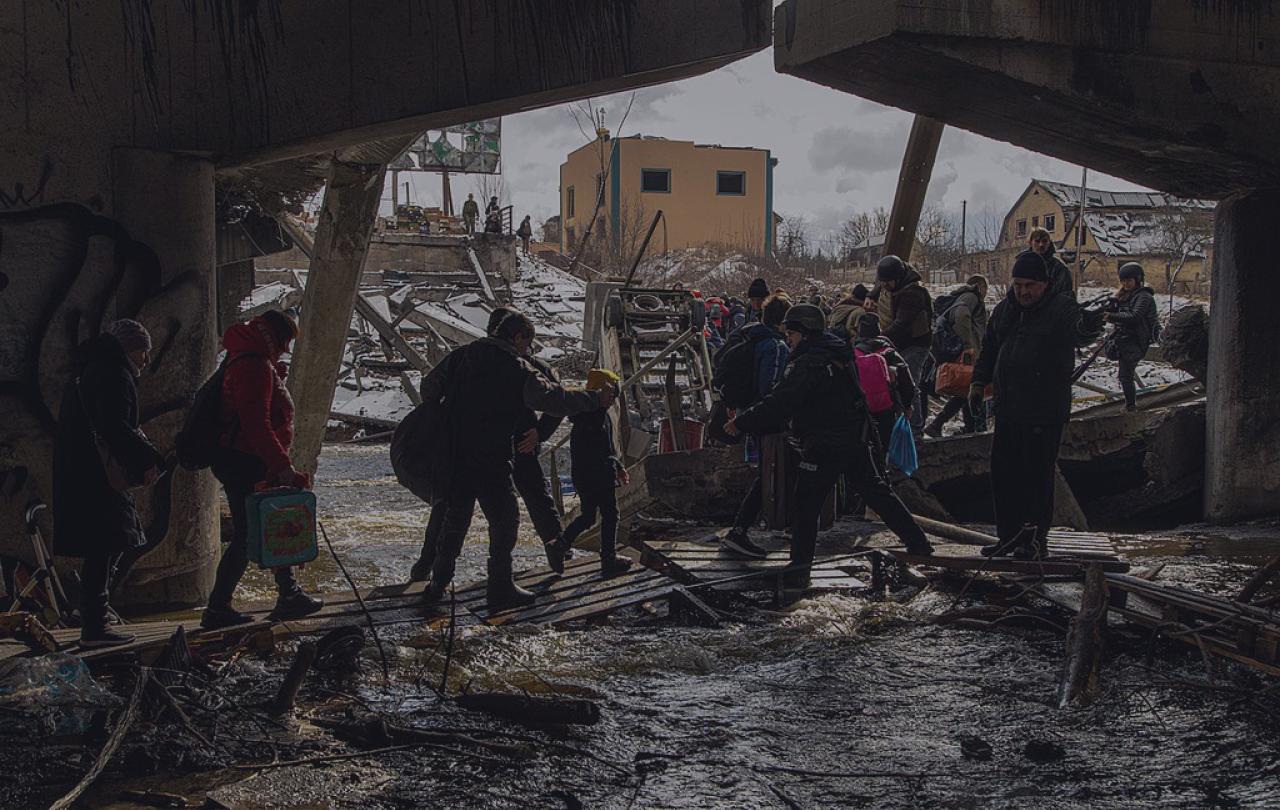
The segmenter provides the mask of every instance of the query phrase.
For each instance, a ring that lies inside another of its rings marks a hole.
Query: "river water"
[[[954,592],[928,591],[904,605],[834,595],[808,599],[789,611],[744,610],[742,620],[711,629],[673,627],[661,621],[624,619],[585,629],[479,628],[458,637],[450,686],[589,696],[601,703],[603,717],[597,726],[527,732],[562,746],[513,764],[486,763],[440,751],[416,750],[318,767],[283,768],[219,789],[218,799],[231,807],[634,807],[640,808],[997,807],[1280,807],[1280,734],[1276,682],[1218,664],[1211,688],[1200,655],[1191,648],[1122,633],[1112,638],[1102,673],[1100,697],[1087,708],[1057,709],[1055,693],[1065,647],[1053,632],[976,632],[930,625],[927,618],[951,607]],[[364,586],[403,581],[420,545],[426,509],[394,483],[383,446],[342,445],[325,448],[317,483],[322,522],[352,576]],[[366,704],[416,726],[510,728],[442,704],[422,684],[439,678],[440,655],[411,624],[381,630],[394,666],[391,685],[383,684],[370,644],[362,676],[347,688]],[[1167,563],[1160,579],[1230,593],[1275,543],[1276,527],[1261,527],[1232,542],[1209,532],[1122,539],[1136,563]],[[459,568],[459,582],[481,575],[485,548],[484,520],[478,513]],[[334,593],[346,587],[327,553],[303,575],[309,585]],[[516,565],[540,565],[542,553],[525,520]],[[149,784],[198,796],[211,781],[173,777]],[[255,571],[245,595],[269,595],[269,580]],[[91,803],[115,807],[109,786]],[[589,750],[596,760],[567,749]]]

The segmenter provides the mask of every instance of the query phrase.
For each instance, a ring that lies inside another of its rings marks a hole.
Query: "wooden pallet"
[[[938,545],[933,555],[919,555],[898,551],[892,552],[895,558],[908,564],[944,568],[948,570],[1020,574],[1034,576],[1081,576],[1085,565],[1097,563],[1107,573],[1125,573],[1131,566],[1118,555],[1110,539],[1104,535],[1055,530],[1049,533],[1049,558],[1037,561],[1024,561],[1006,557],[988,558],[981,555],[980,546],[947,544]]]

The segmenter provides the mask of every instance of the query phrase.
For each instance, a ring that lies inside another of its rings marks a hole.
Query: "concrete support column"
[[[1275,302],[1280,300],[1280,274],[1275,270],[1273,229],[1280,218],[1280,188],[1235,194],[1219,203],[1216,214],[1209,339],[1207,429],[1205,471],[1205,516],[1224,523],[1276,512],[1280,490],[1280,318],[1276,317]]]
[[[213,164],[189,155],[136,149],[118,149],[113,152],[112,215],[136,242],[145,245],[158,261],[158,276],[144,282],[151,289],[136,315],[152,332],[154,367],[140,379],[140,406],[144,429],[162,451],[171,451],[185,414],[186,402],[213,369],[216,354],[215,253],[215,206]],[[117,594],[118,603],[193,605],[203,603],[211,586],[220,543],[216,485],[208,471],[192,473],[179,469],[173,481],[168,531],[160,545],[139,561]],[[153,491],[138,498],[145,520],[151,520]]]
[[[915,115],[903,161],[888,225],[885,247],[885,254],[897,255],[905,261],[909,259],[914,245],[917,228],[929,184],[942,134],[945,128],[943,122],[922,116]]]
[[[335,160],[327,183],[301,306],[300,333],[294,348],[287,384],[295,404],[295,433],[291,453],[294,466],[301,471],[314,473],[322,443],[363,267],[382,194],[386,165],[343,164]]]

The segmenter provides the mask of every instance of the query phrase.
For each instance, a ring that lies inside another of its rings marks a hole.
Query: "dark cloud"
[[[809,163],[813,169],[823,172],[838,168],[859,172],[873,173],[898,169],[907,143],[908,127],[896,126],[882,132],[872,132],[858,131],[846,126],[835,126],[821,129],[815,132],[808,153]]]

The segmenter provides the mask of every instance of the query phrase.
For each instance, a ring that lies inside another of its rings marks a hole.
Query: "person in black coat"
[[[784,378],[762,401],[740,413],[724,427],[728,434],[757,431],[788,419],[790,438],[800,447],[801,461],[796,487],[796,512],[792,523],[791,570],[785,579],[788,596],[796,596],[808,586],[821,508],[842,471],[863,500],[905,544],[909,553],[930,554],[933,550],[923,532],[883,476],[873,456],[871,425],[848,342],[825,330],[825,318],[819,307],[803,304],[789,309],[784,324],[790,352]]]
[[[616,576],[630,569],[630,559],[616,556],[616,539],[619,515],[615,487],[629,482],[629,477],[618,456],[608,409],[596,409],[571,416],[570,450],[573,482],[580,501],[580,515],[566,527],[561,545],[569,549],[580,534],[595,524],[598,512],[601,519],[600,544],[601,571],[604,577]],[[608,370],[592,369],[588,377],[587,391],[616,390],[620,379]]]
[[[549,564],[557,573],[562,573],[567,550],[560,541],[563,531],[559,513],[548,489],[548,483],[539,458],[541,443],[550,439],[563,420],[563,416],[549,413],[539,414],[526,407],[517,421],[513,439],[515,446],[512,475],[516,490],[525,505],[535,531],[544,544]],[[432,509],[419,559],[411,567],[409,582],[430,581],[446,510],[442,504],[435,504]],[[547,363],[533,356],[524,357],[532,368],[554,385],[561,384],[557,374]],[[487,332],[492,337],[498,325],[517,311],[507,307],[497,307],[490,314]]]
[[[446,510],[432,567],[431,581],[424,592],[424,601],[439,601],[451,581],[477,501],[489,522],[488,600],[491,610],[529,603],[534,595],[514,584],[511,554],[517,538],[519,515],[512,480],[515,431],[528,410],[563,415],[607,407],[614,401],[612,392],[569,391],[538,373],[526,360],[535,337],[534,325],[525,315],[513,310],[495,326],[493,335],[452,351],[421,381],[422,402],[440,403],[454,441],[447,492],[440,498]]]
[[[1153,290],[1144,284],[1144,270],[1138,262],[1127,262],[1118,269],[1121,288],[1115,299],[1115,310],[1104,314],[1104,320],[1115,325],[1115,331],[1107,345],[1107,358],[1118,361],[1118,375],[1128,411],[1136,411],[1136,366],[1143,358],[1154,339],[1158,322],[1158,314]]]
[[[991,481],[999,544],[983,550],[984,554],[1006,555],[1014,553],[1027,558],[1043,557],[1047,552],[1047,538],[1053,514],[1056,463],[1063,427],[1070,417],[1075,350],[1082,333],[1082,313],[1073,295],[1065,291],[1050,293],[1049,263],[1039,254],[1029,251],[1019,254],[1013,270],[1013,292],[991,314],[968,396],[975,412],[980,407],[987,384],[994,384],[995,432],[991,454]],[[1026,526],[1033,526],[1035,531],[1023,532]]]
[[[109,629],[107,619],[112,572],[124,552],[145,544],[144,529],[129,489],[156,481],[165,460],[139,428],[137,378],[150,362],[151,338],[141,323],[122,319],[78,349],[76,376],[66,385],[60,407],[53,458],[53,508],[56,554],[84,558],[81,573],[81,646],[90,648],[127,644],[135,637]]]

